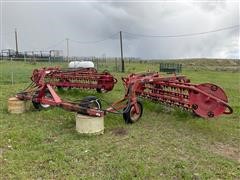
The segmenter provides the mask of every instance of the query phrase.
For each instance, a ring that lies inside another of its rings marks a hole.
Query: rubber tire
[[[68,87],[56,86],[59,91],[63,91],[64,89],[71,90],[72,87]],[[69,80],[65,80],[67,82],[71,82]],[[62,80],[61,82],[63,82]]]
[[[90,103],[95,106],[92,106],[98,109],[101,109],[102,107],[102,105],[100,99],[99,101],[97,97],[93,96],[87,96],[85,97],[84,97],[81,101],[79,105],[83,107],[92,108],[92,107],[88,105],[91,105],[87,103],[94,100],[97,100],[95,101],[93,102],[95,103]]]
[[[39,102],[36,102],[32,100],[32,103],[35,109],[39,110],[43,109],[42,108]]]
[[[126,123],[129,124],[136,123],[141,118],[143,111],[143,107],[141,102],[139,101],[137,101],[137,103],[139,107],[140,111],[140,115],[137,120],[133,120],[131,116],[131,109],[135,106],[131,105],[131,108],[130,106],[129,111],[123,113],[123,117]]]
[[[58,91],[62,92],[66,89],[67,90],[71,90],[73,88],[71,87],[65,87],[65,88],[61,86],[56,86]]]
[[[100,88],[96,88],[96,90],[98,93],[102,93],[102,90]]]
[[[63,87],[61,86],[56,86],[58,91],[63,91]]]
[[[45,109],[47,109],[51,106],[47,107],[41,106],[43,105],[39,102],[36,102],[32,100],[32,103],[35,109],[40,110]],[[34,99],[38,94],[40,92],[36,92],[33,96]],[[46,90],[46,94],[50,94],[51,95],[49,91],[50,90]]]

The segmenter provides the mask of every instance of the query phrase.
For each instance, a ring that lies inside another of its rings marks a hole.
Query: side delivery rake
[[[34,107],[38,109],[50,106],[55,106],[63,108],[67,110],[72,111],[91,116],[103,116],[107,113],[123,114],[124,120],[128,123],[133,123],[137,121],[141,118],[143,111],[143,107],[141,103],[138,99],[140,97],[148,99],[148,100],[172,106],[176,106],[183,109],[191,111],[197,115],[204,118],[210,118],[217,117],[223,114],[231,114],[233,111],[228,103],[228,99],[223,89],[216,85],[210,83],[196,84],[190,83],[190,80],[186,76],[174,75],[163,76],[156,72],[132,74],[122,78],[125,89],[125,95],[121,100],[109,105],[107,109],[103,110],[101,106],[101,99],[93,96],[88,96],[78,102],[79,103],[74,102],[64,101],[58,96],[53,87],[59,85],[54,81],[45,81],[46,76],[52,80],[51,76],[57,77],[53,71],[47,72],[43,69],[43,73],[48,74],[44,76],[32,76],[33,83],[25,90],[15,95],[22,100],[32,100]],[[112,77],[112,85],[117,81]],[[64,73],[61,73],[62,76],[58,79],[64,79]],[[86,74],[92,74],[87,71]],[[110,76],[108,73],[106,77]],[[88,75],[89,78],[92,75]],[[94,86],[95,89],[98,86]],[[35,82],[36,79],[38,83]]]

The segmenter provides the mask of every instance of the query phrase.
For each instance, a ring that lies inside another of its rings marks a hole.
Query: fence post
[[[12,71],[11,74],[11,80],[13,86],[14,80],[14,76]]]
[[[96,61],[97,66],[97,70],[98,72],[99,68],[98,58],[96,58],[97,63]]]
[[[117,58],[115,58],[115,67],[117,73],[118,71]]]
[[[90,57],[92,58],[92,61],[95,66],[94,57],[94,56]]]

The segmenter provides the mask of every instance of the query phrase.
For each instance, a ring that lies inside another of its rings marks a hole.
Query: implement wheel
[[[60,86],[56,86],[59,91],[63,91],[64,89],[71,90],[71,87],[70,86],[66,87]],[[65,80],[60,80],[60,82],[61,82],[64,83],[62,82],[71,83],[68,79],[67,79]]]
[[[136,111],[134,105],[131,105],[131,106],[128,111],[123,113],[123,117],[126,123],[134,123],[138,121],[141,117],[143,112],[143,107],[141,103],[142,102],[137,101],[137,105],[139,109],[139,113],[136,113]]]
[[[39,102],[37,102],[33,100],[32,99],[32,103],[35,108],[36,109],[41,110],[42,109],[46,109],[50,107],[51,106],[47,104],[43,104]],[[50,92],[48,91],[50,90],[46,90],[45,93],[45,97],[50,98],[52,98],[52,96]],[[39,92],[38,91],[33,95],[33,99],[37,97],[38,97]]]
[[[103,88],[96,88],[96,91],[99,93],[106,93],[108,91]]]

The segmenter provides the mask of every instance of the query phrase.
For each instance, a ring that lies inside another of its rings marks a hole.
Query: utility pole
[[[124,63],[123,54],[122,41],[122,31],[120,31],[120,42],[121,56],[121,60],[122,68],[122,72],[125,72],[125,68]]]
[[[67,48],[67,60],[69,63],[69,38],[66,38]]]
[[[17,29],[15,27],[15,36],[16,50],[16,55],[18,55],[18,44],[17,33]]]

